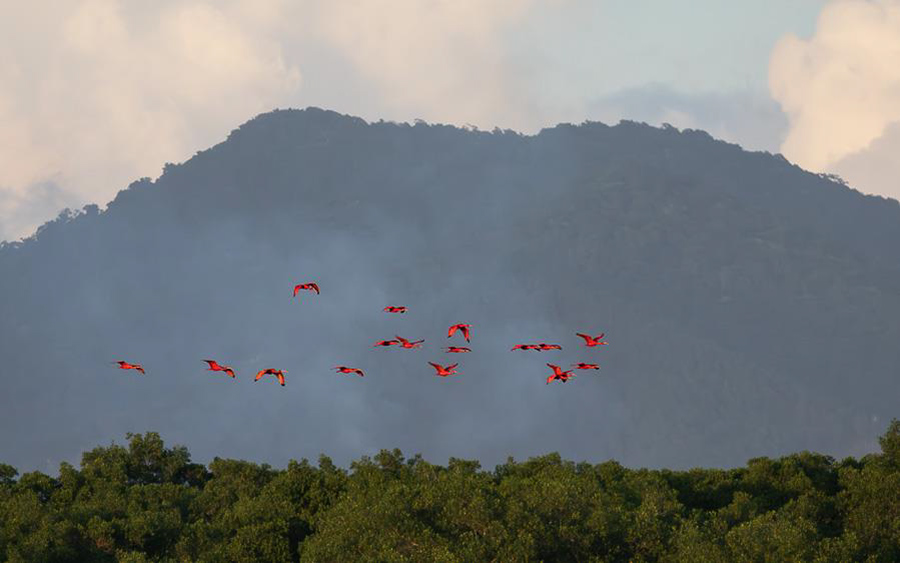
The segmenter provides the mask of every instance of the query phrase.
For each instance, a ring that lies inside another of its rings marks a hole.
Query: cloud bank
[[[0,119],[0,190],[0,238],[16,238],[29,234],[35,225],[15,220],[31,197],[29,187],[52,181],[73,201],[105,201],[135,178],[157,175],[165,162],[184,160],[196,151],[220,141],[235,124],[288,101],[300,85],[300,69],[285,63],[279,44],[267,38],[266,10],[259,9],[256,19],[248,18],[248,3],[160,2],[150,9],[118,0],[86,0],[77,3],[10,6],[0,26]]]
[[[843,172],[852,185],[863,191],[900,197],[900,187],[891,177],[896,178],[896,158],[882,158],[887,153],[900,154],[900,136],[893,132],[892,125],[900,124],[900,23],[900,0],[836,0],[826,5],[821,12],[814,35],[806,41],[791,34],[778,41],[771,55],[769,73],[769,91],[788,116],[790,126],[781,150],[787,158],[810,170]]]
[[[36,225],[57,215],[56,203],[104,202],[137,177],[157,176],[166,162],[179,162],[222,140],[231,129],[257,114],[278,107],[307,105],[311,102],[371,118],[424,119],[458,124],[473,123],[484,128],[536,125],[535,112],[515,89],[517,69],[502,46],[501,32],[524,18],[541,0],[455,1],[402,0],[388,4],[373,0],[285,2],[281,0],[188,1],[163,0],[150,5],[113,0],[89,0],[60,4],[47,2],[10,7],[0,27],[0,240],[28,236]],[[32,201],[41,192],[30,187],[52,183],[57,196],[42,207]],[[300,88],[304,67],[310,66],[317,82],[312,89]],[[551,9],[566,2],[546,0],[542,4]]]

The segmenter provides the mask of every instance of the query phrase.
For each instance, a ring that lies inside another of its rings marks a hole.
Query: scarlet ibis
[[[412,342],[402,337],[394,335],[395,337],[403,348],[412,349],[420,347],[424,340],[412,341]]]
[[[522,350],[537,350],[541,349],[536,345],[528,344],[519,344],[514,346],[511,350],[512,351],[519,349]]]
[[[466,353],[471,352],[471,349],[467,347],[462,347],[450,346],[446,348],[446,352],[449,353]]]
[[[586,347],[594,347],[600,345],[607,345],[607,342],[602,341],[602,340],[606,333],[602,333],[595,337],[587,334],[580,333],[576,333],[576,335],[584,339]]]
[[[575,368],[584,370],[589,369],[599,370],[600,369],[599,365],[592,363],[585,363],[581,362],[583,363],[572,364]]]
[[[334,369],[342,373],[355,373],[362,377],[364,376],[364,372],[360,369],[343,366],[336,366]]]
[[[454,333],[458,330],[462,333],[466,341],[468,342],[470,341],[469,334],[469,330],[472,325],[460,323],[449,327],[448,332],[448,338],[452,337]]]
[[[407,311],[407,307],[403,306],[389,306],[384,308],[384,312],[393,313],[404,313]]]
[[[142,374],[146,374],[144,368],[139,364],[131,364],[127,362],[123,361],[118,361],[113,363],[118,364],[119,368],[127,370],[128,369],[133,369],[142,373]]]
[[[374,346],[372,347],[380,347],[378,346],[386,347],[394,345],[399,345],[401,341],[397,340],[381,340],[383,341],[376,342]]]
[[[547,378],[546,383],[548,384],[554,380],[559,380],[565,383],[569,378],[574,377],[574,375],[571,370],[563,371],[560,367],[553,364],[547,363],[546,365],[552,369],[554,373]]]
[[[553,350],[561,350],[561,346],[556,344],[552,344],[540,343],[537,345],[537,349],[542,350],[540,351]]]
[[[458,363],[451,364],[445,367],[433,362],[428,362],[431,366],[435,368],[436,372],[435,376],[446,377],[452,375],[458,375],[455,370],[458,365]]]
[[[318,296],[320,292],[318,285],[315,283],[310,282],[310,283],[299,284],[294,287],[293,292],[293,296],[297,296],[299,290],[308,290],[315,291]]]
[[[257,373],[254,382],[259,380],[265,375],[270,374],[274,375],[278,380],[281,386],[285,386],[284,374],[288,370],[276,370],[272,368],[268,368]]]
[[[222,371],[229,375],[230,377],[235,378],[235,374],[232,368],[228,366],[223,366],[219,364],[214,360],[202,360],[209,364],[208,371]]]

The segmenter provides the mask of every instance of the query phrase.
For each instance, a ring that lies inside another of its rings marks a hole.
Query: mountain
[[[227,140],[120,192],[107,207],[64,212],[29,239],[0,247],[0,369],[5,387],[0,400],[0,453],[5,464],[47,470],[125,432],[159,431],[204,461],[217,454],[280,463],[325,452],[341,463],[394,446],[438,461],[453,456],[493,463],[556,451],[569,459],[618,460],[630,466],[739,466],[749,458],[810,449],[839,457],[877,450],[873,437],[900,408],[900,203],[862,194],[832,179],[804,171],[778,155],[750,153],[701,132],[634,123],[559,125],[532,136],[425,124],[374,123],[315,108],[264,113],[232,132]],[[602,366],[565,384],[545,385],[546,365],[594,360]],[[472,323],[472,354],[443,354],[449,324]],[[398,335],[426,340],[423,350],[375,349],[372,343]],[[559,342],[563,351],[510,353],[513,343]],[[458,378],[436,378],[427,361],[448,362],[460,360]],[[288,369],[286,387],[251,377],[267,367]],[[608,347],[586,349],[574,332],[607,333]],[[236,367],[236,380],[205,370],[205,357]],[[290,297],[293,284],[316,280],[323,292]],[[143,363],[147,376],[114,368],[112,360]],[[363,368],[365,378],[333,373],[338,364]],[[381,312],[387,304],[410,307],[402,316]]]

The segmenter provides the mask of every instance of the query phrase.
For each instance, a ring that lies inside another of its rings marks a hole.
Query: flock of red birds
[[[397,346],[407,349],[420,348],[424,340],[411,341],[398,335],[393,340],[382,340],[375,343],[373,347],[384,347]],[[547,379],[546,383],[556,380],[566,383],[574,375],[573,370],[564,370],[555,364],[545,364],[554,371]],[[560,345],[541,342],[537,344],[517,344],[510,350],[533,350],[537,351],[562,350]],[[428,362],[436,371],[435,375],[441,377],[457,375],[458,362],[444,366],[433,362]],[[272,375],[277,379],[281,386],[285,386],[285,374],[287,370],[269,368],[257,372],[254,382],[267,375]],[[469,344],[471,324],[458,323],[449,327],[448,338],[452,338],[458,331]],[[585,346],[591,348],[608,344],[603,340],[605,333],[594,336],[582,333],[575,334],[585,340]],[[220,365],[216,360],[206,359],[208,366],[207,370],[223,372],[232,378],[237,378],[232,367]],[[292,296],[297,297],[299,290],[308,290],[320,294],[319,286],[314,282],[295,285]],[[338,373],[356,374],[363,378],[364,372],[360,369],[341,365],[334,368]],[[120,369],[132,369],[145,374],[144,368],[139,364],[134,364],[124,361],[116,361]],[[588,370],[600,370],[599,364],[580,362],[572,365],[573,369]],[[449,346],[445,348],[446,353],[467,353],[473,351],[467,346]],[[384,308],[384,312],[401,314],[407,312],[407,306],[389,306]]]

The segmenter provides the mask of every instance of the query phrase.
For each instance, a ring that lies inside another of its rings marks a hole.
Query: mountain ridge
[[[159,429],[203,454],[194,443],[215,434],[204,415],[235,435],[217,439],[248,458],[285,457],[291,445],[348,459],[386,447],[456,457],[524,456],[551,450],[575,457],[664,466],[692,463],[740,465],[749,457],[806,449],[855,455],[869,448],[878,422],[896,415],[898,352],[891,345],[900,335],[900,252],[889,243],[900,239],[900,206],[895,200],[867,196],[766,153],[751,153],[698,132],[636,123],[560,125],[529,136],[507,131],[472,131],[445,125],[374,123],[310,107],[264,113],[233,131],[226,140],[121,191],[103,212],[94,205],[45,225],[26,242],[0,246],[0,291],[6,297],[0,336],[8,393],[0,403],[12,417],[38,414],[78,421],[54,435],[50,429],[0,430],[0,437],[19,457],[7,461],[25,467],[53,451],[77,451],[127,430]],[[456,387],[437,387],[419,368],[439,355],[378,355],[367,348],[384,335],[425,336],[427,347],[439,342],[441,325],[473,320],[473,346]],[[297,377],[284,390],[303,387],[302,395],[261,396],[257,388],[215,386],[190,368],[192,358],[218,356],[243,372],[281,362]],[[598,359],[603,369],[549,392],[541,377],[543,364]],[[118,357],[154,364],[163,375],[140,394],[102,364]],[[509,357],[509,347],[518,339],[564,340],[563,354]],[[297,438],[278,432],[268,443],[258,438],[281,417],[300,427],[328,428],[320,436]],[[284,294],[296,277],[320,280],[322,299],[293,303]],[[366,364],[366,387],[335,382],[324,366]],[[611,346],[597,354],[580,351],[574,331],[607,331]],[[16,378],[35,356],[46,362],[49,386]],[[555,434],[542,426],[543,417],[573,418],[572,433]],[[248,428],[195,405],[262,418]],[[387,304],[411,305],[403,325],[379,312]],[[460,417],[468,421],[457,430],[443,421]]]

